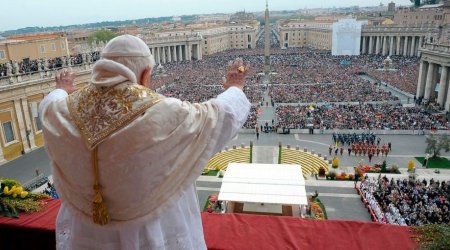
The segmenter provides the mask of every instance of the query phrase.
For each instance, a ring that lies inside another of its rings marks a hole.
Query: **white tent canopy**
[[[305,183],[300,165],[270,164],[252,164],[230,163],[224,176],[218,199],[222,201],[248,202],[259,203],[293,205],[307,205],[307,197],[305,187]]]

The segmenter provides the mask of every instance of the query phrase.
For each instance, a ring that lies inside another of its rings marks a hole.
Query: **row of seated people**
[[[425,179],[421,181],[417,180],[398,179],[395,181],[385,177],[367,179],[361,183],[360,188],[361,191],[380,222],[384,222],[392,224],[414,226],[418,226],[426,224],[446,224],[450,223],[450,181],[445,181],[439,182],[432,179],[429,182]]]

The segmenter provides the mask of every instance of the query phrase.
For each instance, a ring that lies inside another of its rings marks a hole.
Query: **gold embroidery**
[[[97,154],[98,145],[111,134],[127,125],[146,110],[161,100],[161,97],[151,90],[142,86],[125,83],[112,88],[99,88],[92,86],[85,87],[74,93],[67,98],[67,104],[71,115],[84,138],[89,148],[92,152],[92,162],[94,174],[94,184],[93,188],[95,193],[92,205],[92,214],[94,223],[101,225],[107,224],[110,219],[105,200],[103,198],[99,175]]]
[[[128,124],[150,107],[160,101],[162,97],[157,94],[153,91],[149,89],[139,85],[129,83],[125,83],[111,88],[100,88],[90,85],[83,88],[69,96],[67,102],[70,113],[81,133],[85,139],[89,149],[92,149],[113,133]]]

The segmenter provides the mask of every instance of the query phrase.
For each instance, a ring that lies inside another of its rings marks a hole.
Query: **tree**
[[[105,43],[106,43],[113,38],[117,36],[117,34],[116,33],[109,30],[104,29],[104,30],[97,31],[89,35],[88,39],[88,43],[91,44],[95,43],[93,42],[98,42],[102,41]]]
[[[444,135],[439,138],[433,135],[429,135],[426,139],[427,146],[424,152],[432,154],[432,158],[436,158],[439,157],[440,153],[441,150],[445,150],[445,152],[449,152],[450,150],[450,139],[448,135]]]
[[[381,173],[386,173],[387,171],[387,165],[386,160],[384,160],[381,167]]]

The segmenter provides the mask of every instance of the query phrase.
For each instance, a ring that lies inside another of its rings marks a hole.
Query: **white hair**
[[[153,55],[149,55],[151,56],[128,56],[106,57],[102,57],[102,58],[111,60],[121,64],[129,68],[135,75],[137,80],[139,81],[140,77],[141,77],[144,70],[149,66],[152,70],[155,65],[155,61]]]

